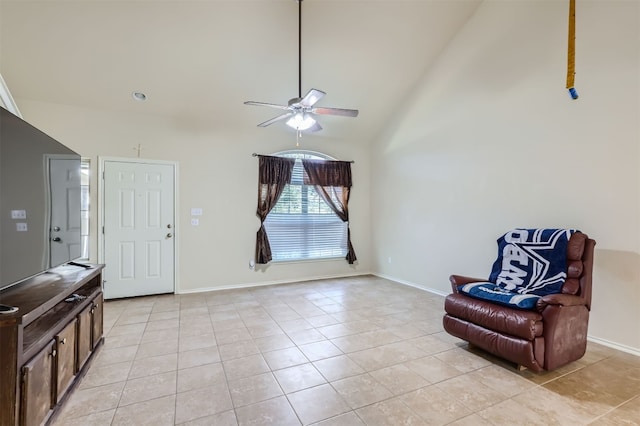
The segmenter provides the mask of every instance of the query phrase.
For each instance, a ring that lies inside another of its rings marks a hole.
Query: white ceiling
[[[0,71],[19,106],[21,100],[32,100],[138,113],[158,114],[182,121],[237,128],[255,125],[279,114],[278,110],[243,105],[244,100],[283,103],[298,95],[297,52],[298,6],[295,0],[214,0],[188,1],[138,0],[14,1],[0,0]],[[372,138],[408,96],[437,56],[473,13],[482,0],[305,0],[302,5],[302,93],[313,87],[328,93],[318,106],[360,109],[359,118],[320,117],[323,135],[361,140]],[[135,102],[130,95],[134,90],[147,93],[148,102]],[[284,132],[284,122],[262,130],[266,132]]]

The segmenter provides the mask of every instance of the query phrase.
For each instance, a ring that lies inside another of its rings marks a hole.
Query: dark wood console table
[[[35,425],[45,424],[59,408],[68,392],[85,371],[97,347],[103,340],[103,307],[102,274],[104,265],[92,265],[90,269],[65,266],[39,275],[0,292],[0,304],[18,307],[17,312],[0,315],[0,426]]]

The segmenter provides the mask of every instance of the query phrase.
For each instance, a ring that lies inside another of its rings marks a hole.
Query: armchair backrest
[[[562,288],[562,293],[581,296],[585,300],[585,304],[590,310],[592,289],[592,279],[593,261],[595,241],[591,239],[585,234],[581,232],[574,232],[568,242],[567,251],[567,278]]]

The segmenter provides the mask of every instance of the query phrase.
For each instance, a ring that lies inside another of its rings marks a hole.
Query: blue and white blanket
[[[476,283],[462,287],[461,291],[473,297],[484,299],[514,307],[528,309],[532,308],[539,297],[550,294],[560,293],[566,278],[566,254],[568,242],[575,230],[561,229],[514,229],[498,239],[498,256],[493,265],[489,279],[487,283]],[[519,295],[526,295],[531,297],[513,297]]]

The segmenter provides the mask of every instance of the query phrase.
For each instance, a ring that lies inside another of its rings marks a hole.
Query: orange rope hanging
[[[567,75],[566,86],[572,99],[578,99],[578,94],[574,86],[575,80],[575,15],[575,0],[570,0],[569,16],[568,47],[568,52]]]

